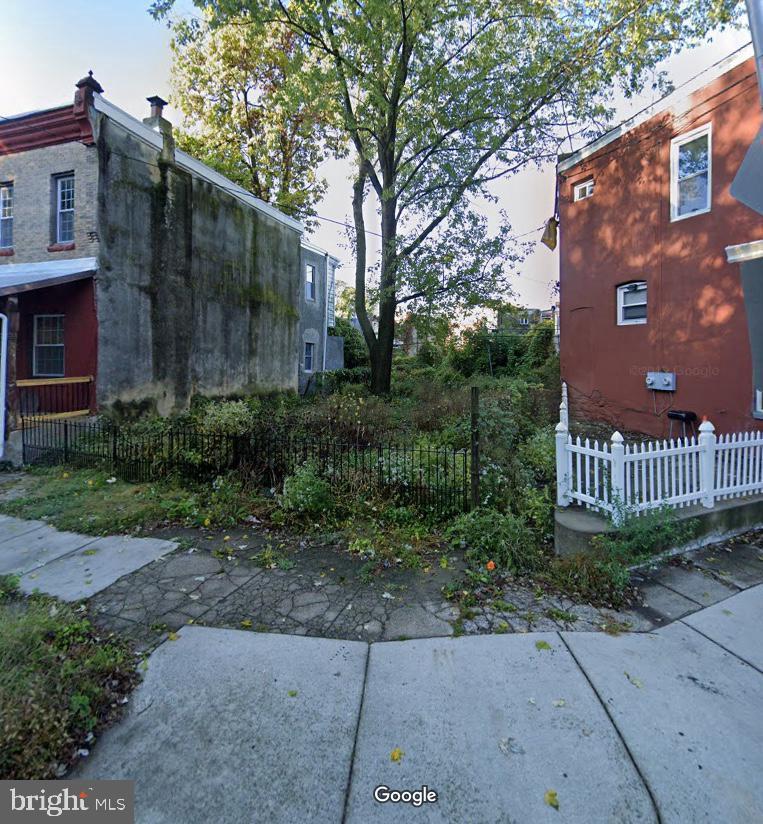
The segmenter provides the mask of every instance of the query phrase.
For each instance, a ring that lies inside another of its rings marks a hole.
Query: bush
[[[42,595],[23,597],[16,591],[12,580],[0,576],[0,741],[0,779],[37,780],[56,778],[76,760],[78,751],[118,714],[121,698],[137,681],[134,658],[126,645],[116,639],[99,637],[75,604],[70,605]]]
[[[352,369],[369,366],[369,358],[368,349],[362,334],[347,318],[336,318],[334,327],[329,329],[329,334],[344,337],[344,369]]]
[[[204,410],[200,420],[201,427],[205,433],[217,435],[234,436],[242,435],[253,430],[257,423],[257,414],[261,409],[261,405],[258,399],[253,397],[246,401],[240,400],[209,403]]]
[[[674,510],[667,505],[656,509],[646,511],[639,515],[621,509],[622,523],[615,532],[596,536],[593,540],[595,547],[601,551],[604,556],[615,560],[624,565],[631,565],[649,558],[666,550],[679,546],[692,538],[696,531],[696,520],[679,521]]]
[[[331,488],[328,482],[320,476],[314,463],[306,462],[292,475],[288,476],[284,481],[283,493],[280,497],[279,502],[283,510],[287,512],[314,517],[330,513],[334,507],[334,503]]]
[[[467,560],[473,565],[483,568],[491,561],[501,568],[516,573],[529,572],[536,568],[540,558],[537,546],[532,532],[520,518],[488,508],[483,507],[465,514],[456,519],[446,532],[446,538],[452,546],[465,548]]]

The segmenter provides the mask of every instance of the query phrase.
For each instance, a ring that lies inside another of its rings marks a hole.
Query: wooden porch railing
[[[93,376],[76,377],[21,379],[16,381],[16,390],[19,415],[26,418],[57,419],[86,415],[91,411]]]

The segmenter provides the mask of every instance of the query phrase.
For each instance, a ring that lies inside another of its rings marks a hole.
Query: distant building
[[[335,326],[336,296],[336,271],[340,261],[324,250],[302,241],[302,287],[299,302],[299,335],[301,348],[299,362],[299,390],[302,394],[310,389],[313,377],[318,373],[342,368],[344,364],[344,339],[340,336],[329,335],[327,331]]]

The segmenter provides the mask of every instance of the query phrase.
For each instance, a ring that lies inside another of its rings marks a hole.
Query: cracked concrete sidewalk
[[[156,649],[122,723],[107,731],[75,773],[77,778],[130,778],[136,780],[137,821],[141,824],[188,822],[373,822],[377,821],[482,822],[619,822],[743,824],[763,819],[760,742],[763,738],[763,645],[759,629],[763,620],[763,586],[756,586],[654,632],[610,636],[601,633],[565,632],[426,639],[373,644],[190,626]],[[398,790],[430,787],[438,800],[419,807],[374,801],[374,788],[381,784]]]

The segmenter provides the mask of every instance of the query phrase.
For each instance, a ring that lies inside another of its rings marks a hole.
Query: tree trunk
[[[378,333],[375,350],[371,354],[371,391],[375,394],[386,394],[390,392],[392,363],[395,329],[396,297],[396,276],[397,260],[396,237],[397,222],[396,215],[397,203],[394,197],[382,201],[381,216],[382,240],[382,259],[380,289]]]
[[[366,249],[365,226],[363,212],[364,195],[366,180],[366,172],[361,168],[353,186],[353,214],[356,236],[355,302],[355,310],[369,353],[369,357],[372,365],[377,342],[372,324],[368,316],[366,301]]]

